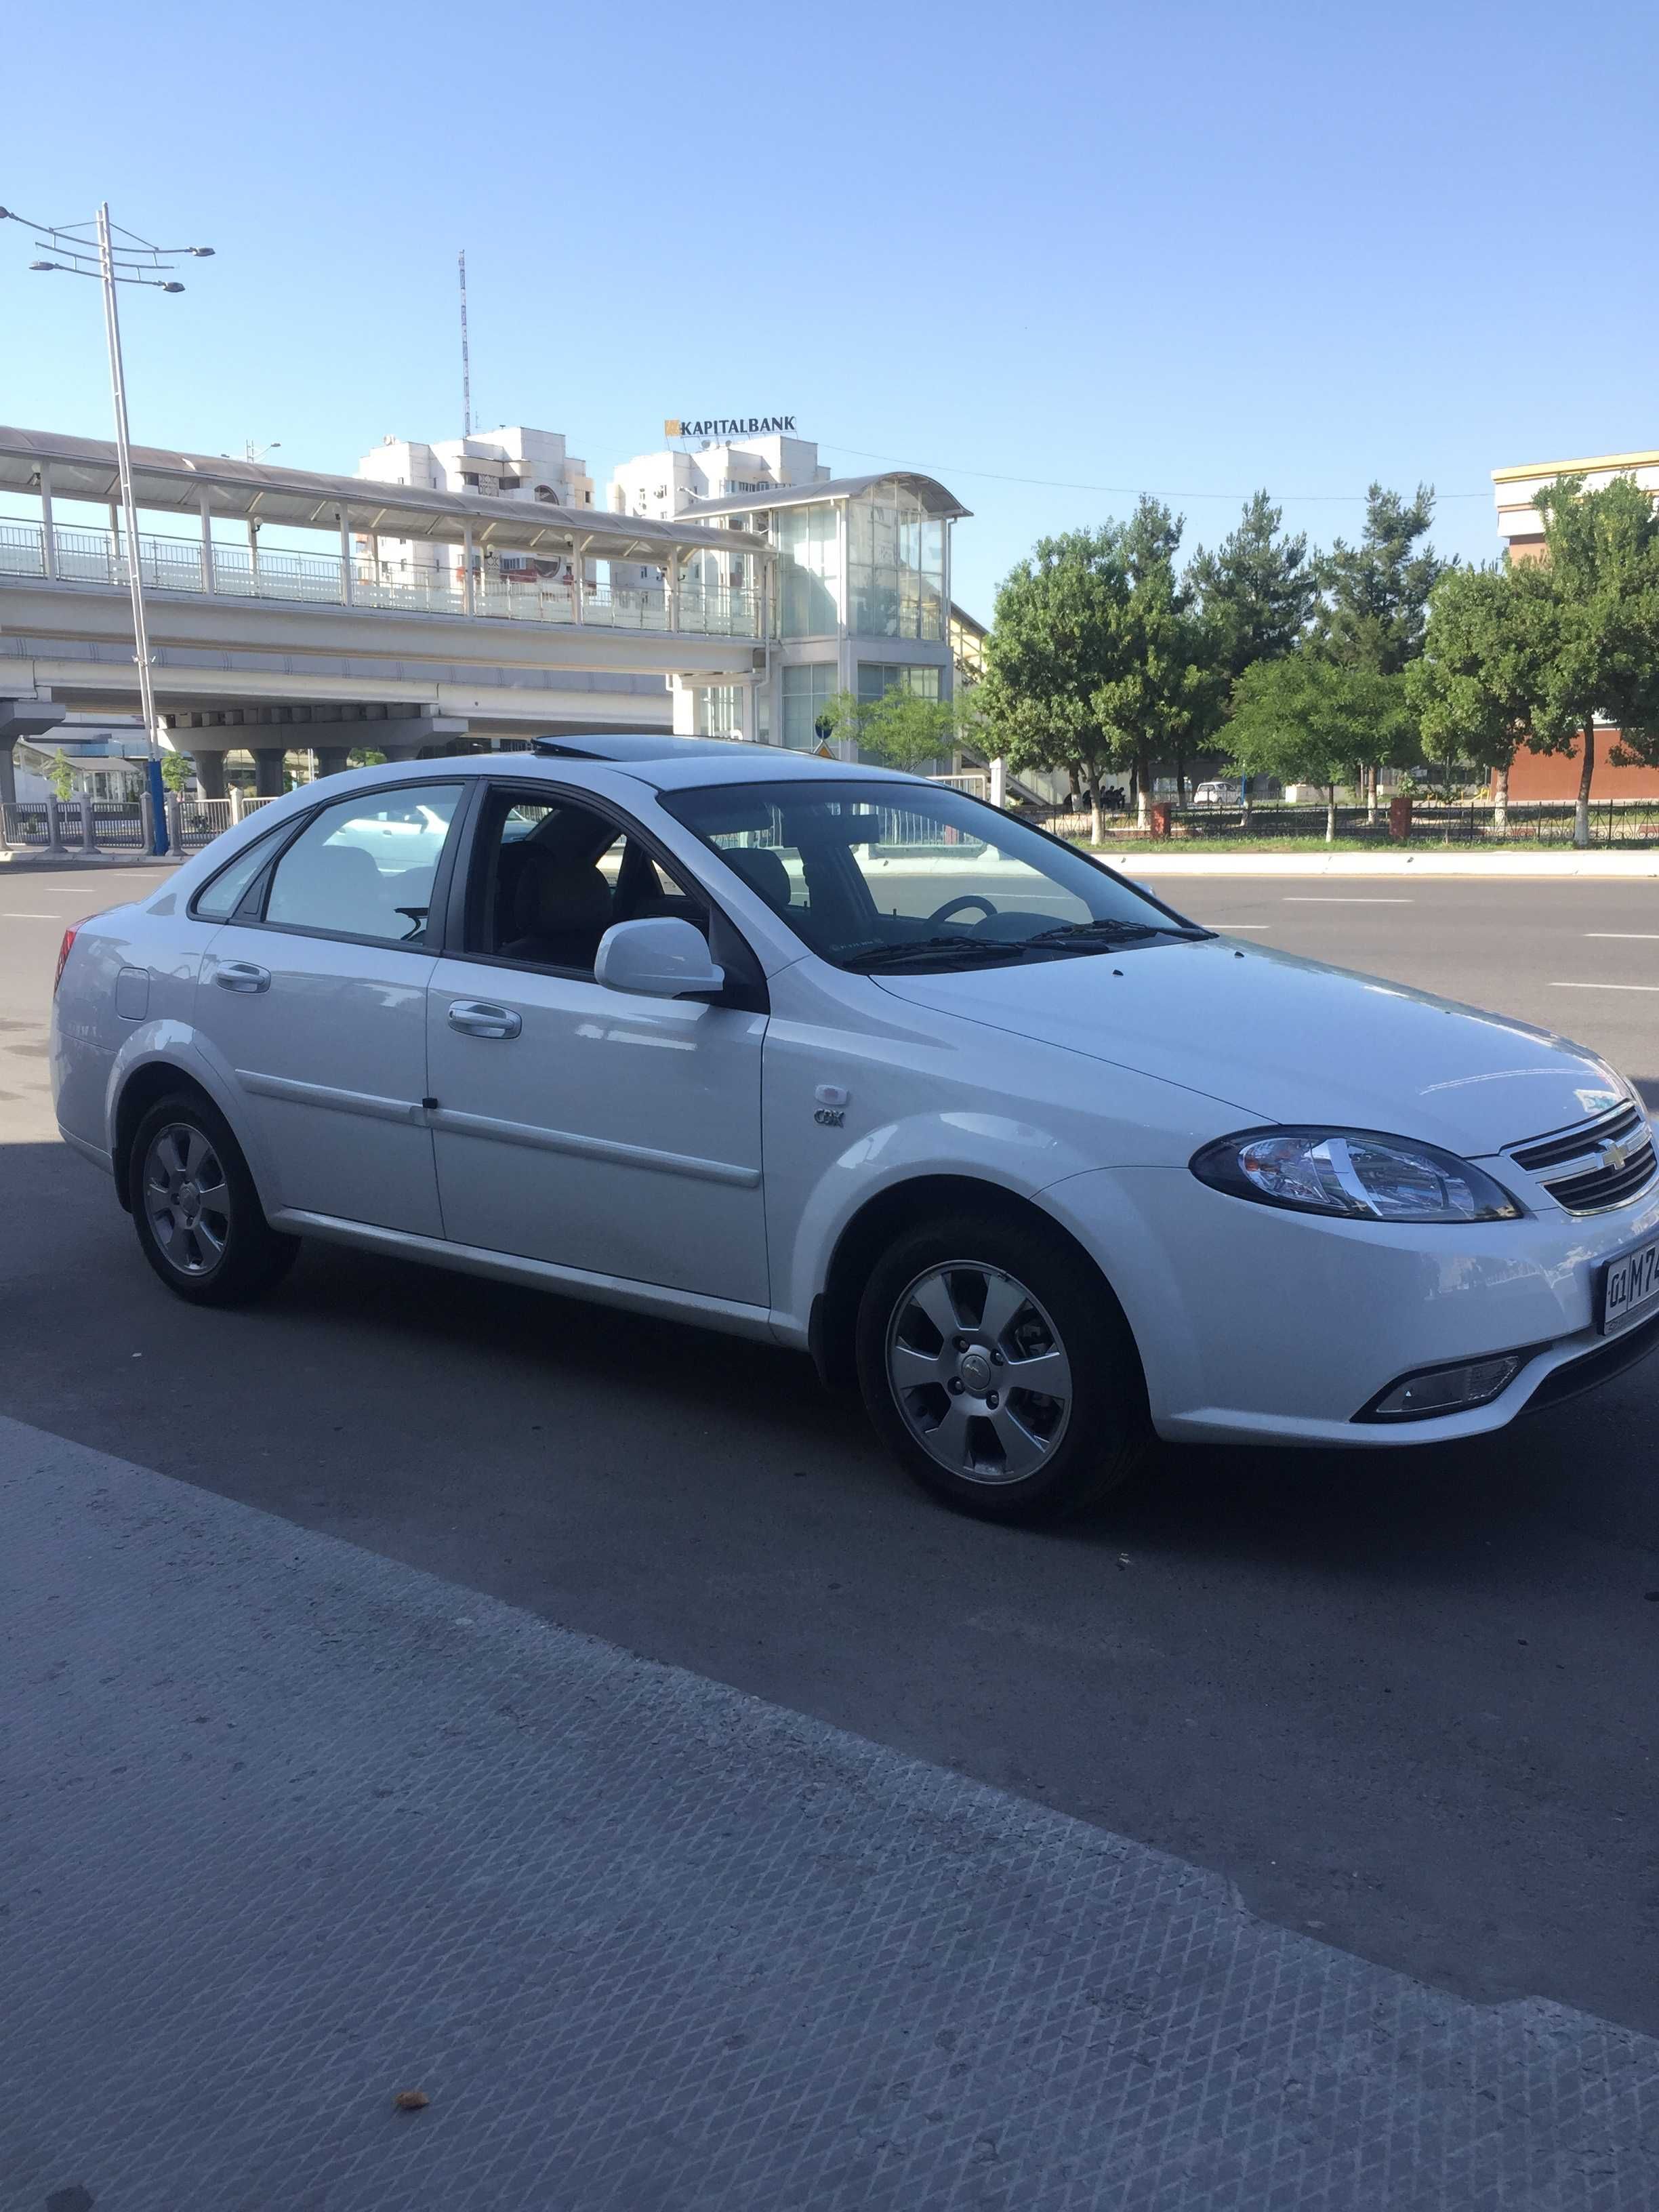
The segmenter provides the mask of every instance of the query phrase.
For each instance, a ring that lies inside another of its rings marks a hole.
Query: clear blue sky
[[[66,221],[109,196],[118,218],[155,237],[212,242],[182,298],[130,294],[126,327],[135,438],[215,452],[280,438],[285,461],[344,471],[386,431],[430,439],[459,430],[454,253],[469,251],[475,417],[562,429],[601,482],[617,459],[658,446],[665,414],[792,411],[839,473],[894,459],[939,474],[975,514],[957,532],[957,596],[988,616],[996,580],[1038,535],[1122,513],[1145,486],[1186,511],[1188,546],[1230,527],[1240,495],[1265,483],[1318,543],[1358,529],[1366,482],[1437,486],[1441,549],[1481,559],[1496,551],[1487,471],[1507,462],[1659,446],[1659,289],[1654,282],[1659,11],[1632,4],[1267,4],[794,5],[458,6],[300,0],[281,9],[21,3],[0,34],[8,83],[0,203]],[[108,400],[94,287],[26,273],[27,235],[0,225],[0,421],[107,435]]]

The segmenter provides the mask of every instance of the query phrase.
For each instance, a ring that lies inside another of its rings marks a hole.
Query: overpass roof
[[[966,518],[970,514],[941,483],[928,475],[892,468],[875,473],[844,479],[829,479],[799,486],[771,488],[759,492],[697,501],[697,514],[729,514],[765,511],[817,501],[843,500],[857,495],[878,485],[895,483],[915,494],[928,514],[951,519]]]
[[[434,490],[184,452],[135,447],[132,453],[137,504],[144,512],[172,512],[198,520],[204,495],[213,516],[304,527],[337,528],[342,513],[351,531],[459,544],[469,525],[477,547],[524,551],[566,550],[580,540],[592,558],[624,558],[674,549],[732,551],[730,535],[690,523],[616,514],[599,508],[564,507]],[[37,492],[42,462],[49,464],[53,497],[106,504],[120,498],[114,441],[0,426],[0,489]]]

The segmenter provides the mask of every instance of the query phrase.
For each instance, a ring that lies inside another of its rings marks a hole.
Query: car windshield
[[[704,842],[820,956],[851,970],[963,967],[1101,953],[1207,935],[1086,857],[950,787],[926,785],[836,781],[720,786],[660,793],[660,804]]]

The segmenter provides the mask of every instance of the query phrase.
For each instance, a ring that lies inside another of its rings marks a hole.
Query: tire
[[[903,1234],[876,1263],[861,1298],[856,1326],[860,1386],[872,1423],[896,1459],[927,1491],[957,1510],[997,1522],[1036,1522],[1069,1515],[1123,1483],[1144,1455],[1151,1434],[1142,1370],[1131,1331],[1110,1289],[1057,1229],[988,1212],[943,1217]]]
[[[300,1240],[275,1231],[268,1224],[240,1148],[223,1116],[200,1094],[183,1091],[163,1097],[146,1113],[133,1137],[127,1160],[128,1191],[140,1246],[156,1275],[177,1295],[194,1304],[224,1307],[249,1302],[264,1294],[288,1272],[298,1253]]]

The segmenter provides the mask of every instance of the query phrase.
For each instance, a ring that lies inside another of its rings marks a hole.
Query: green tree
[[[1226,738],[1232,757],[1244,774],[1273,774],[1285,782],[1309,781],[1323,787],[1328,802],[1327,843],[1334,838],[1337,785],[1359,760],[1375,757],[1373,747],[1393,745],[1409,719],[1401,677],[1342,665],[1305,646],[1286,657],[1258,663],[1245,672],[1235,688]]]
[[[388,757],[383,751],[371,748],[352,749],[348,755],[348,767],[356,768],[385,764]]]
[[[1185,799],[1185,758],[1206,742],[1219,720],[1226,687],[1213,637],[1174,566],[1183,525],[1164,504],[1145,496],[1121,534],[1128,589],[1121,612],[1122,647],[1117,668],[1097,692],[1097,705],[1105,726],[1118,732],[1118,755],[1133,765],[1139,828],[1146,829],[1154,763],[1162,758],[1174,763],[1180,799]]]
[[[1461,757],[1491,773],[1494,779],[1495,828],[1506,834],[1509,777],[1516,751],[1532,737],[1532,718],[1550,653],[1552,632],[1547,581],[1537,564],[1498,564],[1487,568],[1448,569],[1431,592],[1423,653],[1404,672],[1407,694],[1425,751],[1442,767],[1449,795],[1451,766]]]
[[[1410,501],[1374,483],[1368,489],[1364,526],[1358,545],[1338,539],[1317,565],[1323,600],[1316,619],[1316,635],[1327,656],[1346,667],[1397,677],[1421,650],[1430,594],[1444,565],[1425,541],[1434,515],[1433,488],[1421,483]],[[1409,724],[1401,724],[1392,755],[1378,752],[1360,757],[1370,813],[1376,812],[1376,765],[1387,760],[1398,766],[1415,755]]]
[[[1090,799],[1092,838],[1099,842],[1102,779],[1119,758],[1120,733],[1103,719],[1097,695],[1121,673],[1126,651],[1124,612],[1131,587],[1121,526],[1109,525],[1042,539],[1006,576],[997,594],[993,627],[985,642],[986,677],[975,689],[975,703],[992,747],[1017,769],[1069,772]]]
[[[1290,535],[1281,530],[1283,512],[1262,489],[1246,501],[1238,526],[1212,552],[1197,549],[1185,578],[1212,631],[1215,653],[1231,683],[1257,661],[1280,658],[1296,647],[1311,619],[1318,598],[1317,576],[1309,557],[1305,534]]]
[[[828,704],[823,718],[832,734],[856,740],[862,756],[886,767],[914,773],[951,753],[957,739],[957,716],[952,704],[925,697],[901,685],[886,690],[878,698],[861,700],[848,690],[837,694]]]
[[[194,762],[191,756],[170,750],[162,753],[161,764],[162,781],[168,792],[182,794],[191,781],[194,772]]]
[[[1629,477],[1616,477],[1601,490],[1586,491],[1583,476],[1565,476],[1535,495],[1544,521],[1545,549],[1541,566],[1550,619],[1549,649],[1543,662],[1529,744],[1539,751],[1569,751],[1583,738],[1574,841],[1582,848],[1589,844],[1589,811],[1596,754],[1595,717],[1617,726],[1620,737],[1610,757],[1615,765],[1659,764],[1659,525],[1651,498]]]
[[[65,802],[72,796],[74,781],[73,771],[68,757],[59,750],[55,753],[46,773],[46,778],[58,802]]]

